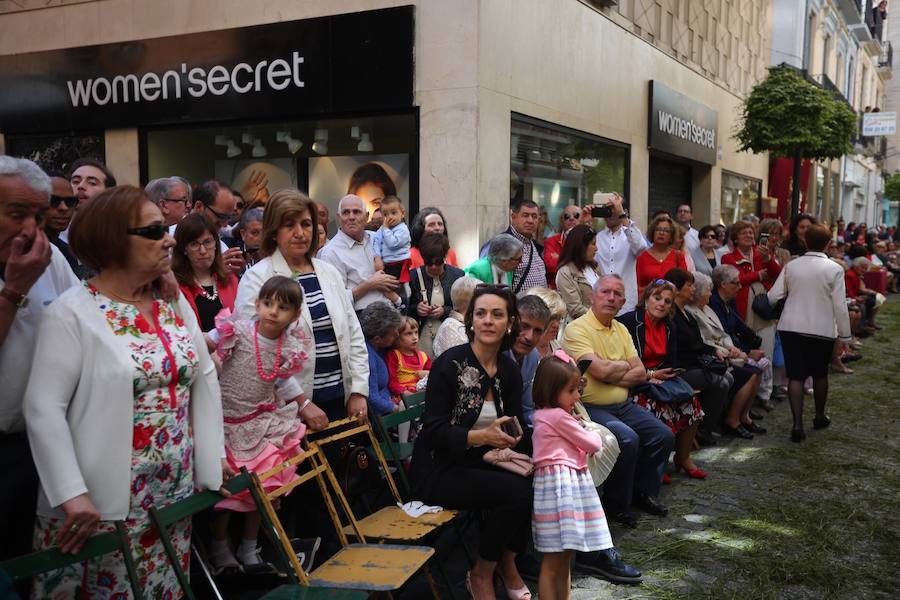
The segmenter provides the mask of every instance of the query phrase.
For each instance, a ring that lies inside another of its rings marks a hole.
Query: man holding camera
[[[625,290],[625,302],[619,313],[620,314],[634,310],[637,302],[637,286],[635,266],[637,256],[648,247],[645,238],[637,226],[630,218],[628,212],[624,210],[622,196],[613,193],[604,206],[611,209],[611,214],[605,218],[606,227],[597,234],[596,238],[598,270],[601,276],[615,274],[622,278]],[[603,202],[599,193],[595,195],[595,200]]]

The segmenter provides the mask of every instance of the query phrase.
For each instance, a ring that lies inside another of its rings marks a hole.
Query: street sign
[[[871,136],[896,135],[896,122],[897,112],[871,112],[863,114],[863,121],[862,136]]]

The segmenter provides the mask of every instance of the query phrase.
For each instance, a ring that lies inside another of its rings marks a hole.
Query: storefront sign
[[[309,116],[314,114],[407,108],[413,105],[413,6],[389,9],[162,38],[0,57],[0,131],[7,133],[90,130],[207,121]]]
[[[718,117],[717,112],[655,81],[651,81],[649,101],[650,112],[648,118],[649,127],[648,138],[648,148],[687,158],[711,165],[716,163],[717,155],[717,129]]]
[[[863,114],[863,119],[862,136],[887,136],[896,134],[896,122],[897,112],[871,112]]]

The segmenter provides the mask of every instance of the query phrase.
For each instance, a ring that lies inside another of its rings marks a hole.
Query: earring
[[[508,328],[507,331],[507,335],[511,334],[511,328]]]
[[[470,326],[469,329],[474,332],[474,326]]]

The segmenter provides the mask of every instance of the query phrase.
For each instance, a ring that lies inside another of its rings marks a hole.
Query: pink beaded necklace
[[[268,382],[272,381],[277,377],[282,355],[282,344],[283,336],[279,335],[276,345],[276,354],[273,371],[269,374],[265,372],[262,363],[262,359],[259,346],[259,322],[256,322],[254,328],[254,334],[255,354],[258,374],[262,380]]]

